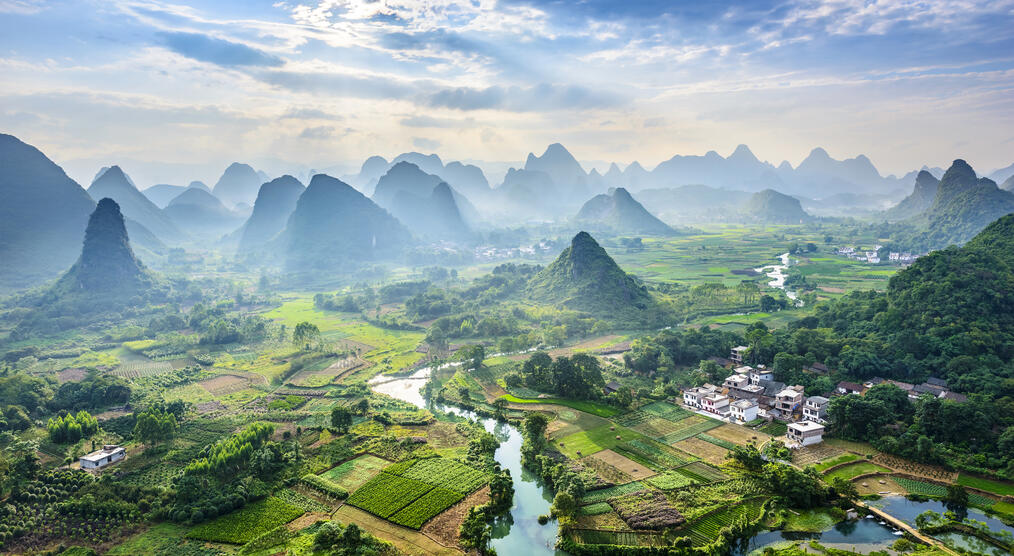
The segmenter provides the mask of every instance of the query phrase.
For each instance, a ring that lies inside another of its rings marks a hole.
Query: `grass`
[[[821,472],[833,466],[857,460],[860,456],[850,453],[845,453],[831,459],[819,463],[814,466],[817,471]]]
[[[821,509],[811,509],[796,513],[789,512],[784,523],[784,530],[790,532],[820,532],[830,527],[838,521],[825,510]]]
[[[432,485],[417,480],[401,477],[387,473],[381,473],[365,484],[348,498],[347,503],[377,516],[385,519],[433,489]]]
[[[582,411],[601,417],[611,417],[618,414],[620,410],[610,406],[590,401],[572,400],[561,398],[519,398],[510,394],[507,394],[501,397],[511,403],[524,404],[553,404],[568,407]]]
[[[335,467],[321,474],[325,478],[335,483],[351,492],[360,487],[380,472],[388,463],[387,461],[369,454],[365,454]]]
[[[564,454],[573,459],[578,459],[584,456],[590,455],[605,449],[611,449],[623,442],[628,442],[632,440],[644,440],[648,438],[632,430],[617,426],[609,425],[603,425],[592,429],[572,434],[560,439],[557,448]]]
[[[581,499],[581,504],[587,505],[606,501],[610,498],[621,495],[636,492],[644,489],[644,484],[638,480],[624,485],[619,485],[607,488],[590,491],[585,493]]]
[[[187,537],[199,540],[237,544],[244,544],[262,534],[291,521],[303,514],[304,510],[274,497],[254,502],[241,509],[206,523],[196,526],[187,533]]]
[[[833,470],[823,476],[828,483],[836,477],[840,477],[849,480],[861,475],[880,472],[885,473],[890,473],[891,469],[872,463],[863,461],[863,462],[846,465]]]
[[[1014,484],[997,481],[973,476],[962,473],[958,477],[957,484],[969,487],[975,488],[1001,496],[1014,496]]]
[[[787,431],[787,424],[777,421],[773,421],[764,425],[758,429],[761,432],[774,436],[784,436]]]

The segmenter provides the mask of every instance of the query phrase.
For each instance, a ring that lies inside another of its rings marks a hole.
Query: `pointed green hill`
[[[637,234],[674,235],[676,231],[648,211],[641,203],[634,199],[625,188],[617,188],[609,194],[600,194],[587,201],[577,214],[575,220],[582,225],[618,233]]]
[[[527,298],[537,302],[561,305],[570,309],[589,313],[597,317],[625,323],[649,324],[659,321],[659,308],[644,286],[633,277],[623,271],[600,245],[586,232],[580,232],[573,239],[570,246],[563,251],[556,260],[532,278],[526,288],[525,294]]]

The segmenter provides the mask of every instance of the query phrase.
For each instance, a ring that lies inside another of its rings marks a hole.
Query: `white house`
[[[786,436],[789,445],[804,446],[808,446],[822,442],[822,436],[824,429],[824,425],[810,421],[802,421],[788,424]]]
[[[729,407],[730,411],[730,416],[733,420],[743,422],[750,422],[757,419],[759,407],[756,401],[752,400],[743,399],[731,403]]]
[[[702,408],[702,398],[708,395],[715,393],[717,389],[714,385],[706,384],[704,386],[687,389],[683,393],[683,401],[685,405],[698,409]]]
[[[753,369],[750,373],[750,383],[754,385],[759,385],[763,382],[773,381],[774,377],[773,372],[767,369]]]
[[[721,416],[725,416],[730,412],[729,407],[730,401],[729,397],[717,392],[701,397],[701,408],[706,411]]]
[[[826,412],[826,408],[829,402],[827,398],[820,396],[812,396],[807,398],[803,408],[803,420],[811,421],[822,424],[825,422]]]
[[[79,460],[81,469],[99,469],[125,458],[125,449],[117,445],[104,445],[102,449],[93,452],[80,457]]]
[[[800,386],[793,386],[784,389],[775,396],[775,407],[782,415],[784,419],[788,420],[796,410],[801,408],[803,400],[803,388]]]

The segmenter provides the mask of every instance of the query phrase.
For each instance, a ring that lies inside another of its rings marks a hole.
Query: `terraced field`
[[[692,524],[687,530],[694,546],[701,546],[709,544],[717,537],[721,530],[731,525],[745,516],[749,519],[758,518],[762,505],[758,502],[746,502],[741,504],[710,514]]]
[[[722,425],[722,422],[699,415],[694,415],[678,422],[678,429],[675,431],[660,438],[660,441],[671,445],[701,433],[706,432]]]
[[[704,483],[723,481],[730,478],[717,468],[716,468],[701,462],[694,462],[675,470],[675,471],[697,481]]]

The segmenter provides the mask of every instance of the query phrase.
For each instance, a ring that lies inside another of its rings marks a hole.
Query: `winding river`
[[[787,276],[786,272],[788,268],[790,255],[789,253],[785,253],[779,256],[781,264],[777,265],[768,265],[754,269],[756,272],[765,274],[772,280],[767,283],[770,287],[783,290],[788,298],[794,302],[798,306],[802,306],[802,301],[798,300],[796,292],[790,291],[785,287],[785,283]]]
[[[433,409],[476,420],[499,439],[501,443],[494,456],[501,467],[509,470],[514,482],[514,503],[509,513],[494,523],[492,546],[500,554],[519,554],[530,556],[566,554],[554,548],[559,527],[554,519],[545,525],[538,525],[538,516],[549,512],[553,496],[553,492],[521,465],[521,452],[522,436],[519,430],[508,424],[479,416],[469,411],[452,406],[428,404],[421,391],[428,380],[433,369],[428,367],[417,370],[410,375],[396,378],[379,375],[369,381],[371,388],[375,391],[412,404],[418,407]]]

